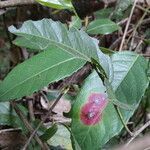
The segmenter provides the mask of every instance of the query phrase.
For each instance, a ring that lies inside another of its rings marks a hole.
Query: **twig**
[[[68,87],[64,89],[57,98],[53,104],[49,109],[46,115],[42,121],[40,122],[36,128],[32,133],[29,138],[27,142],[24,146],[24,147],[28,147],[26,146],[29,145],[29,144],[36,133],[40,127],[46,120],[48,117],[49,116],[51,115],[52,111],[59,101],[64,94],[67,93],[68,89],[69,91],[69,87]]]
[[[126,145],[127,147],[139,134],[149,126],[150,126],[150,119],[148,122],[144,124],[141,128],[134,133],[132,138],[130,139]]]
[[[139,5],[136,5],[137,8],[142,10],[143,11],[147,11],[145,12],[150,13],[150,11],[149,10],[144,8]]]
[[[135,27],[132,35],[133,35],[130,46],[129,50],[131,51],[133,49],[134,37],[138,28],[141,24],[147,13],[147,11],[145,11],[141,18],[140,19]],[[150,8],[148,7],[146,10],[147,10]]]
[[[122,40],[120,46],[119,51],[121,51],[123,47],[124,42],[126,37],[127,31],[129,27],[130,22],[134,11],[134,9],[138,0],[135,0],[132,8],[130,14],[126,27],[124,32]]]
[[[12,100],[11,104],[17,114],[23,122],[28,130],[30,131],[28,132],[32,133],[34,130],[30,124],[27,120],[25,116],[24,115],[17,106],[14,100],[13,102]],[[45,146],[41,140],[38,136],[37,134],[34,136],[36,141],[38,142],[41,147],[41,148],[45,148]]]
[[[143,137],[138,139],[132,143],[127,147],[126,147],[123,145],[119,146],[119,149],[118,146],[111,149],[114,150],[150,150],[150,136],[148,135],[147,135]]]
[[[146,18],[148,19],[144,19],[142,23],[142,25],[150,24],[150,18]]]
[[[122,39],[122,37],[118,37],[120,38],[116,39],[116,42],[115,40],[109,48],[110,49],[114,50],[116,47],[117,49],[117,47],[121,41]],[[133,30],[134,29],[130,29],[129,31],[128,29],[127,35],[130,34]]]
[[[18,6],[25,5],[35,4],[36,3],[35,0],[9,0],[5,1],[0,1],[0,9],[10,7],[14,7]]]
[[[150,54],[142,54],[142,56],[150,58]]]
[[[28,103],[28,107],[29,111],[30,120],[33,121],[35,120],[35,117],[33,111],[33,102],[31,98],[27,103]]]

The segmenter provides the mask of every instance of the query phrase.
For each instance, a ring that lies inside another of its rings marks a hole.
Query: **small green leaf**
[[[100,10],[99,10],[94,13],[94,14],[97,20],[98,19],[102,19],[105,18],[103,19],[109,18],[110,14],[113,12],[113,8],[105,8]]]
[[[47,142],[49,145],[57,147],[62,147],[59,149],[72,150],[72,147],[70,137],[70,133],[67,128],[63,125],[59,124],[61,125],[58,125],[58,129],[54,136],[49,140]]]
[[[46,142],[48,140],[57,132],[57,128],[58,129],[56,124],[54,124],[54,125],[46,130],[44,134],[40,136],[41,139]]]
[[[73,8],[72,4],[70,0],[36,0],[36,1],[45,6],[57,9],[73,9]]]
[[[112,21],[108,19],[98,19],[96,20],[95,20],[91,22],[90,23],[87,27],[87,29],[86,29],[88,34],[102,34],[104,35],[109,34],[115,31],[119,30],[119,26],[115,23]]]
[[[75,28],[80,29],[82,26],[82,22],[80,18],[76,16],[74,16],[73,15],[72,20],[69,26],[70,29]]]
[[[6,102],[0,102],[0,125],[9,125],[13,126],[16,125],[16,118],[18,118],[14,113],[10,107],[10,103]]]

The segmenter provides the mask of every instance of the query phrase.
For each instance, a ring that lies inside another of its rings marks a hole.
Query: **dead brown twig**
[[[17,114],[23,122],[28,130],[29,130],[29,131],[31,134],[34,130],[24,115],[21,111],[16,104],[16,102],[14,101],[12,101],[11,104]],[[38,136],[36,133],[35,136],[34,135],[36,141],[38,142],[41,147],[41,148],[45,149],[45,145]]]
[[[38,124],[37,128],[33,131],[32,132],[28,140],[24,146],[25,147],[22,149],[26,150],[24,149],[28,146],[32,139],[36,134],[36,133],[40,127],[46,120],[50,115],[51,115],[52,111],[62,97],[67,91],[68,93],[69,87],[68,87],[64,89],[57,98],[53,104],[49,109],[43,120]]]
[[[4,8],[13,7],[24,5],[35,4],[36,3],[35,0],[8,0],[6,1],[0,1],[0,9]]]
[[[129,25],[131,21],[132,16],[134,11],[134,9],[138,0],[135,0],[132,8],[130,14],[128,21],[126,25],[126,26],[123,36],[120,46],[119,51],[121,51],[123,47],[123,46],[126,36],[129,26]]]
[[[150,119],[148,122],[143,125],[140,129],[136,131],[126,145],[127,147],[139,134],[149,126],[150,126]]]

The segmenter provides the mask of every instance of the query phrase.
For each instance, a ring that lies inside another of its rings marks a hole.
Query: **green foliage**
[[[86,80],[80,92],[77,97],[75,105],[73,107],[73,112],[71,129],[76,139],[82,150],[89,150],[94,149],[96,150],[103,146],[106,142],[119,133],[123,127],[122,123],[111,101],[111,95],[108,95],[109,99],[109,103],[103,113],[102,120],[98,124],[89,126],[82,123],[80,119],[81,108],[87,101],[88,96],[93,92],[104,93],[106,89],[101,80],[94,71]],[[126,110],[120,108],[124,122],[128,122],[129,119],[133,114],[139,104],[142,97],[148,85],[148,80],[146,74],[147,62],[144,58],[139,55],[129,52],[123,52],[117,53],[112,55],[112,60],[114,73],[113,76],[113,81],[111,84],[119,102],[125,103],[129,105],[135,105],[132,111]]]
[[[72,4],[70,0],[36,0],[36,1],[45,6],[57,9],[73,9],[73,8]]]
[[[82,22],[80,18],[76,16],[74,16],[73,15],[72,20],[69,26],[70,29],[74,28],[79,29],[82,27]]]
[[[72,149],[70,137],[70,133],[67,128],[60,124],[61,125],[56,126],[58,127],[58,129],[54,136],[49,140],[48,139],[48,144],[51,145],[55,146],[56,148],[57,146],[62,148],[63,149],[71,150]]]
[[[7,102],[1,102],[0,105],[0,125],[9,125],[14,126],[16,121],[17,116],[13,113],[9,103]]]
[[[95,20],[89,23],[89,25],[87,27],[87,33],[92,34],[102,34],[106,35],[104,34],[109,34],[115,31],[119,30],[119,26],[115,23],[112,21],[108,19],[98,19],[96,20]]]
[[[43,140],[41,141],[47,141],[48,140],[53,136],[55,136],[53,135],[57,132],[57,128],[58,129],[56,124],[54,124],[54,125],[46,130],[42,136],[41,134],[40,138]]]
[[[20,98],[26,95],[29,95],[38,90],[42,88],[52,82],[57,81],[65,77],[70,75],[74,72],[76,71],[83,66],[85,62],[84,61],[72,56],[66,52],[62,52],[60,49],[56,48],[56,49],[52,51],[50,50],[45,51],[35,56],[30,59],[19,65],[11,71],[5,79],[0,85],[0,100],[2,101],[6,101],[11,99]]]
[[[20,29],[16,29],[13,25],[9,29],[9,31],[19,36],[21,36],[21,38],[17,38],[14,42],[16,45],[21,46],[32,49],[43,50],[54,49],[54,47],[56,47],[63,51],[68,53],[74,56],[75,57],[82,59],[86,61],[91,61],[91,57],[96,58],[97,56],[97,52],[98,48],[97,47],[98,43],[94,39],[92,42],[92,38],[87,35],[84,31],[80,30],[80,31],[75,29],[73,30],[67,30],[67,27],[61,23],[60,22],[56,22],[50,19],[44,19],[40,21],[26,21]]]
[[[90,150],[92,149],[96,150],[101,148],[109,140],[120,132],[123,127],[123,125],[118,115],[114,106],[113,100],[117,99],[115,104],[119,106],[124,120],[126,124],[138,106],[145,91],[148,85],[147,71],[148,63],[144,58],[137,54],[130,52],[114,52],[108,49],[104,48],[99,49],[98,41],[87,34],[108,34],[118,30],[120,27],[109,19],[98,19],[91,22],[87,27],[86,32],[82,30],[77,30],[82,27],[82,21],[77,17],[73,17],[68,30],[67,26],[59,22],[56,22],[50,19],[44,19],[40,21],[26,21],[19,30],[12,26],[9,29],[10,32],[18,36],[14,43],[15,44],[30,49],[35,52],[41,52],[15,67],[0,84],[0,101],[7,101],[20,98],[31,94],[34,92],[39,90],[50,83],[57,81],[71,75],[83,66],[86,62],[90,62],[95,70],[86,80],[79,93],[73,107],[72,116],[71,131],[70,131],[72,143],[74,149]],[[80,114],[81,108],[86,102],[89,95],[94,92],[103,93],[107,92],[108,100],[108,104],[102,114],[102,119],[97,124],[88,126],[83,124],[80,119]],[[68,144],[68,129],[66,132],[66,128],[58,127],[58,132],[56,124],[45,131],[45,133],[40,137],[45,141],[55,143],[59,142],[63,143],[62,137],[58,138],[61,135],[65,136],[67,142],[65,143],[70,149],[70,144]],[[63,9],[73,7],[67,6],[72,2],[68,1],[51,1],[37,0],[43,4],[55,8]],[[7,103],[1,103],[0,107],[2,111],[1,114],[8,115],[8,108],[3,104]],[[123,109],[123,103],[127,106],[134,106],[131,111]],[[0,123],[6,123],[5,118],[1,117],[0,119]],[[105,81],[108,81],[107,85]],[[50,141],[47,139],[51,138]]]
[[[113,10],[112,8],[105,8],[100,10],[99,10],[94,13],[94,14],[97,20],[98,19],[104,19],[109,18],[109,17]]]
[[[118,0],[117,3],[115,10],[114,10],[112,18],[117,19],[115,20],[119,20],[125,17],[128,17],[126,16],[125,15],[125,11],[129,10],[127,9],[130,8],[131,4],[132,6],[133,1],[131,0],[125,0],[127,1],[122,0]]]
[[[14,43],[17,45],[23,46],[32,49],[43,50],[47,50],[35,56],[30,59],[19,65],[11,72],[9,74],[5,79],[0,85],[0,100],[2,101],[17,98],[19,98],[23,96],[32,94],[33,92],[38,90],[52,82],[57,81],[71,74],[83,66],[86,61],[91,61],[91,57],[97,58],[98,45],[97,41],[94,40],[90,37],[83,31],[78,31],[76,30],[72,31],[68,31],[64,25],[59,22],[55,22],[47,19],[44,19],[40,21],[29,21],[25,22],[21,28],[17,30],[12,26],[8,29],[15,34],[21,36],[21,38],[16,39]]]

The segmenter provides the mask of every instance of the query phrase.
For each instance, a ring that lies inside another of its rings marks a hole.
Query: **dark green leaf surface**
[[[103,8],[105,9],[101,9],[95,12],[94,15],[96,18],[97,19],[102,19],[105,18],[103,19],[109,18],[109,17],[113,11],[113,8]]]
[[[148,62],[141,56],[135,53],[126,51],[125,52],[115,53],[116,54],[112,55],[112,59],[114,74],[112,85],[113,88],[116,94],[117,99],[120,101],[129,105],[136,105],[137,107],[135,109],[137,108],[143,95],[145,91],[148,86],[148,80],[147,76]],[[124,119],[127,120],[131,117],[134,112],[134,110],[132,111],[126,111],[121,109],[122,114],[124,115]]]
[[[72,131],[74,135],[82,150],[92,150],[90,149],[98,150],[109,140],[120,132],[123,126],[115,109],[111,101],[109,103],[103,113],[102,120],[98,124],[89,126],[83,124],[80,119],[80,111],[81,107],[85,104],[89,95],[93,92],[97,92],[102,93],[106,90],[101,80],[94,71],[86,80],[78,96],[77,97],[76,102],[73,108],[72,125],[71,124]],[[121,52],[112,55],[113,69],[114,71],[113,82],[111,83],[114,90],[119,101],[126,104],[130,105],[135,104],[135,108],[131,111],[120,109],[122,113],[124,121],[127,122],[133,114],[137,107],[148,85],[148,80],[146,76],[147,62],[143,57],[134,53],[128,52]]]
[[[79,59],[71,56],[70,54],[63,52],[58,49],[56,49],[52,51],[50,50],[44,51],[21,64],[12,70],[0,85],[0,101],[3,101],[11,99],[19,98],[23,96],[32,94],[33,92],[38,90],[42,88],[52,82],[57,81],[65,77],[70,75],[74,72],[76,71],[84,65],[85,61]]]
[[[45,6],[57,9],[73,9],[73,8],[72,4],[70,0],[36,0],[36,1]]]
[[[98,42],[97,40],[93,39],[87,35],[84,31],[80,31],[76,30],[70,31],[67,30],[66,26],[59,22],[56,22],[52,20],[48,19],[44,19],[40,21],[26,21],[20,29],[17,29],[13,26],[9,27],[9,31],[21,37],[21,38],[16,39],[14,42],[16,45],[21,46],[32,49],[39,50],[43,50],[52,49],[55,47],[57,47],[63,51],[73,55],[73,56],[87,61],[91,61],[91,57],[95,58],[96,59],[97,58]]]
[[[18,118],[10,108],[10,103],[6,102],[1,102],[0,105],[0,125],[11,125],[11,126],[15,125],[16,121],[16,118]]]
[[[87,27],[87,33],[92,34],[105,34],[103,35],[109,34],[115,31],[119,30],[119,26],[115,23],[112,21],[108,19],[99,19],[95,20],[89,23],[89,25]]]
[[[57,129],[58,129],[56,124],[55,124],[49,128],[45,131],[43,135],[42,135],[39,137],[43,140],[41,141],[45,141],[45,142],[51,138],[57,131]]]

